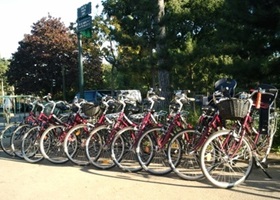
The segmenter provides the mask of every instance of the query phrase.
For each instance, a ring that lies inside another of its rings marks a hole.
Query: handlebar
[[[102,97],[101,102],[104,106],[105,105],[106,108],[109,108],[110,104],[109,106],[110,101],[112,103],[114,103],[118,101],[111,96],[106,95]]]
[[[260,87],[257,89],[252,89],[250,90],[251,94],[250,92],[249,97],[250,98],[252,99],[255,94],[256,96],[256,100],[255,98],[254,104],[256,109],[260,109],[262,104],[262,95],[269,95],[275,99],[277,97],[278,93],[278,89],[274,88],[267,88],[263,89]]]
[[[47,95],[42,98],[45,99],[49,102],[52,100],[50,100],[52,97],[51,93],[48,93]]]
[[[149,88],[151,89],[147,92],[147,100],[151,102],[152,102],[159,100],[163,100],[161,101],[165,100],[165,97],[160,96],[155,93],[153,88]]]
[[[178,104],[179,102],[183,104],[183,103],[187,103],[195,101],[195,98],[187,97],[188,96],[184,93],[180,92],[181,93],[176,93],[175,100]]]
[[[252,89],[250,90],[251,94],[252,95],[253,95],[258,92],[269,94],[267,93],[271,92],[271,94],[279,92],[277,91],[279,90],[275,88],[271,88],[265,89],[260,88],[256,89]]]
[[[153,110],[152,109],[156,101],[164,101],[165,99],[166,98],[158,95],[157,95],[153,88],[149,88],[151,89],[147,92],[147,101],[151,103],[150,106],[149,110]]]

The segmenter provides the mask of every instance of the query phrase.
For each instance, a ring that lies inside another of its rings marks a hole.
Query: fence
[[[4,115],[3,104],[4,106],[4,99],[6,98],[10,98],[13,103],[13,107],[11,111],[12,114],[13,112],[10,122],[14,122],[21,121],[28,113],[30,109],[30,100],[34,98],[33,96],[29,95],[9,95],[7,96],[0,96],[0,126],[5,126],[7,122]]]

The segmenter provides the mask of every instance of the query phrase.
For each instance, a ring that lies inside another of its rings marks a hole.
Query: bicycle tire
[[[134,127],[127,127],[117,132],[112,143],[111,150],[111,155],[113,160],[118,167],[124,171],[129,172],[138,172],[142,170],[142,166],[139,163],[137,159],[135,144],[136,135]]]
[[[233,132],[228,130],[223,130],[215,133],[210,136],[202,147],[201,152],[200,158],[201,168],[206,178],[214,185],[221,188],[231,188],[240,184],[244,182],[251,172],[254,160],[251,148],[249,142],[244,138],[241,139],[241,142],[239,136]],[[236,146],[240,143],[240,147]]]
[[[13,133],[11,139],[11,147],[16,157],[23,158],[22,151],[21,146],[22,148],[22,139],[24,135],[32,126],[28,124],[23,124],[19,126],[18,126],[14,132]]]
[[[66,155],[73,164],[81,166],[86,166],[90,164],[90,163],[86,155],[86,140],[88,137],[90,132],[89,128],[91,128],[89,125],[85,124],[80,124],[71,128],[67,133],[65,137],[63,145],[64,145],[64,151]]]
[[[201,137],[201,133],[194,129],[192,130],[185,130],[181,131],[172,138],[168,145],[168,147],[167,154],[169,163],[174,173],[178,175],[181,178],[187,180],[198,180],[204,178],[204,174],[203,174],[200,166],[199,155],[199,151],[195,150],[193,150],[193,148],[197,143],[200,137]]]
[[[68,158],[64,152],[63,143],[65,135],[64,129],[66,128],[62,125],[52,125],[46,129],[41,136],[40,141],[40,150],[44,158],[52,163],[57,164],[62,164],[68,162]]]
[[[161,148],[158,147],[158,143],[157,141],[163,136],[164,132],[161,128],[155,127],[157,128],[152,128],[148,130],[142,135],[137,143],[136,152],[138,161],[144,170],[153,175],[164,175],[168,174],[173,171],[172,170],[169,164],[167,156],[167,147],[168,143],[166,144]]]
[[[256,150],[256,156],[258,160],[259,161],[255,163],[256,167],[260,167],[259,165],[260,163],[264,165],[264,166],[268,168],[267,159],[270,153],[272,147],[274,136],[276,132],[277,126],[277,113],[275,112],[271,113],[269,119],[269,126],[268,130],[269,130],[267,134],[260,133],[257,131],[259,122],[259,115],[258,110],[254,110],[252,115],[253,117],[253,123],[251,123],[251,132],[249,132],[246,136],[250,142],[251,140],[253,144],[255,140],[255,138],[258,134],[258,140],[254,147]]]
[[[110,169],[116,166],[116,165],[112,159],[111,154],[111,145],[105,145],[110,130],[107,125],[103,125],[96,128],[92,131],[87,139],[86,144],[86,154],[88,159],[92,165],[99,169],[105,170],[106,169]]]
[[[40,147],[40,126],[36,126],[34,127],[33,127],[28,131],[25,133],[22,139],[22,155],[25,160],[30,163],[37,163],[43,160],[44,158],[45,157],[41,154]]]
[[[11,138],[13,133],[20,124],[12,123],[14,124],[10,124],[7,126],[5,128],[2,132],[1,130],[0,142],[1,148],[7,155],[11,156],[15,156],[15,155],[12,149],[11,144]]]

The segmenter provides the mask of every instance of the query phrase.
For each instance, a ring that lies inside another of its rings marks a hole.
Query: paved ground
[[[243,184],[231,189],[221,189],[213,187],[207,180],[195,181],[191,181],[181,180],[173,173],[166,176],[152,176],[144,172],[135,173],[130,173],[122,172],[118,169],[104,170],[95,170],[92,166],[84,167],[74,166],[70,163],[59,165],[52,164],[45,160],[41,163],[31,164],[23,160],[11,157],[0,151],[0,167],[1,175],[0,177],[1,199],[10,200],[32,200],[38,199],[42,200],[57,199],[73,200],[80,199],[88,200],[96,199],[101,200],[114,199],[119,200],[134,199],[173,200],[188,199],[197,200],[195,199],[220,200],[218,199],[229,200],[233,199],[240,200],[249,200],[280,199],[280,157],[275,157],[269,160],[270,165],[269,172],[274,179],[267,179],[265,175],[258,169],[254,169],[248,180]]]

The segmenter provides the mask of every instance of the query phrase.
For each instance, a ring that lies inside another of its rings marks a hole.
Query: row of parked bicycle
[[[170,103],[168,111],[158,111],[154,109],[156,103],[165,100],[152,89],[147,92],[144,109],[140,112],[136,109],[137,99],[128,93],[120,93],[117,99],[109,96],[103,96],[100,106],[81,99],[69,104],[63,101],[52,101],[49,95],[45,97],[46,103],[42,103],[42,99],[37,99],[31,103],[32,109],[24,121],[9,125],[1,133],[1,147],[8,155],[20,157],[31,163],[36,163],[45,159],[53,163],[61,164],[70,161],[77,165],[92,165],[99,169],[110,169],[116,166],[127,172],[137,172],[144,169],[149,173],[155,175],[164,175],[173,171],[180,177],[187,180],[197,180],[205,177],[216,186],[224,188],[231,188],[245,181],[252,169],[254,163],[259,167],[270,177],[265,168],[266,160],[270,152],[273,139],[277,126],[276,98],[279,91],[274,87],[269,85],[261,85],[249,92],[235,94],[236,80],[222,79],[215,83],[213,93],[209,98],[209,104],[201,108],[201,113],[196,124],[190,124],[188,120],[188,110],[184,110],[185,106],[196,99],[188,97],[186,91],[178,91]]]

